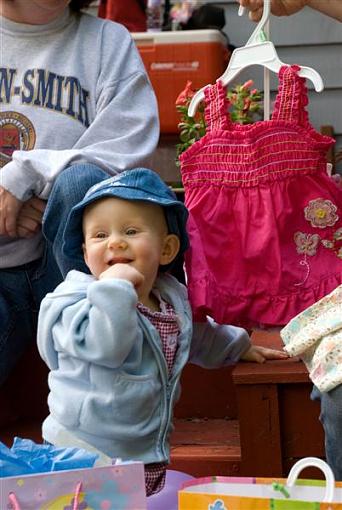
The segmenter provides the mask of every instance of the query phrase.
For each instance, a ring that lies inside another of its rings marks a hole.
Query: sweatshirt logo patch
[[[36,134],[33,125],[29,119],[23,115],[19,113],[11,111],[0,112],[0,167],[2,167],[12,160],[12,155],[15,150],[30,150],[34,147],[36,139]]]

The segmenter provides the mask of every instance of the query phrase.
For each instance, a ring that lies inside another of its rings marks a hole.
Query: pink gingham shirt
[[[138,309],[153,325],[159,333],[161,342],[161,346],[164,354],[168,369],[168,376],[171,376],[178,345],[179,325],[178,327],[177,317],[173,308],[170,304],[164,301],[157,294],[160,304],[160,311],[156,312],[152,311],[141,303],[137,305]],[[145,465],[145,480],[146,492],[148,496],[158,492],[164,487],[166,474],[167,463],[154,463]]]

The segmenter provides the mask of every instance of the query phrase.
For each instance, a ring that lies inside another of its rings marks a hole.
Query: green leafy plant
[[[192,89],[192,82],[188,81],[185,88],[179,95],[176,101],[176,108],[180,115],[180,121],[178,125],[180,142],[176,145],[177,163],[179,155],[183,152],[206,133],[206,128],[204,110],[204,103],[200,104],[194,117],[188,117],[188,107],[192,98],[196,91]],[[232,121],[242,124],[250,124],[261,118],[262,112],[262,94],[259,90],[250,88],[254,85],[252,80],[248,80],[242,85],[237,85],[233,88],[227,91],[227,97],[230,104],[229,110]]]

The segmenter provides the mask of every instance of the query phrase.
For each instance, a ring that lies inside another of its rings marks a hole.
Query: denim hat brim
[[[115,180],[108,179],[93,186],[87,193],[81,202],[74,206],[71,210],[67,220],[63,235],[63,242],[62,249],[65,256],[79,262],[84,262],[82,246],[83,242],[83,236],[82,221],[85,208],[92,203],[104,198],[111,197],[127,200],[141,201],[161,206],[164,210],[169,233],[177,235],[180,241],[180,250],[175,260],[179,258],[188,247],[189,243],[186,228],[186,224],[188,216],[188,211],[184,204],[180,201],[169,187],[158,178],[162,185],[158,192],[151,190],[145,191],[144,189],[138,188],[135,184],[131,186],[125,183],[125,174],[130,173],[128,181],[131,181],[133,176],[131,173],[137,170],[131,170],[122,174],[122,184],[120,184],[120,177]],[[145,169],[139,169],[140,172]],[[151,174],[153,171],[147,171]]]

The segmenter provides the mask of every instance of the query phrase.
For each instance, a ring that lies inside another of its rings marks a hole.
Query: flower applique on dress
[[[338,228],[337,230],[333,232],[332,237],[328,239],[321,240],[322,245],[328,249],[333,251],[336,255],[338,258],[342,260],[342,228]]]
[[[248,327],[280,327],[342,283],[341,231],[342,227],[342,189],[327,175],[327,152],[334,140],[317,132],[309,123],[306,107],[308,100],[305,80],[298,76],[299,66],[283,66],[279,72],[279,87],[271,120],[246,125],[234,124],[229,115],[225,90],[220,82],[205,88],[206,134],[180,155],[181,172],[185,193],[185,202],[189,210],[188,230],[191,248],[184,254],[189,293],[195,320],[202,321],[208,315],[220,323],[228,323]]]
[[[302,232],[296,232],[294,236],[297,252],[304,255],[304,257],[299,263],[306,267],[306,273],[303,280],[294,285],[303,285],[309,276],[310,272],[310,264],[307,258],[307,255],[312,256],[316,255],[320,244],[335,251],[335,242],[341,234],[333,232],[333,239],[325,239],[320,236],[323,234],[310,234]],[[327,227],[333,227],[340,217],[336,214],[338,208],[330,200],[318,198],[310,201],[308,205],[304,209],[304,218],[310,223],[311,227],[318,229],[327,229]],[[335,232],[342,232],[342,227]],[[337,255],[340,256],[338,254],[340,250],[338,248]],[[328,233],[331,235],[331,228]]]
[[[310,222],[312,227],[321,228],[325,228],[330,226],[334,226],[339,219],[338,215],[336,213],[338,207],[329,200],[318,198],[310,201],[307,207],[304,208],[305,219]]]

